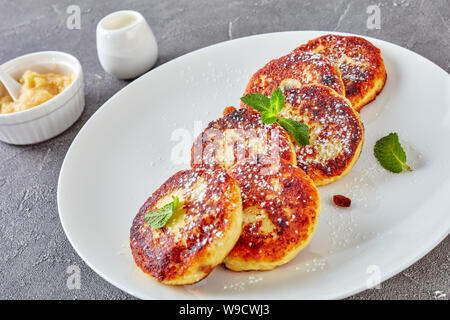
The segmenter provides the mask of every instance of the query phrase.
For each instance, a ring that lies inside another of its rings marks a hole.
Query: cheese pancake
[[[383,89],[386,79],[386,72],[384,62],[382,58],[380,50],[370,42],[360,37],[332,35],[326,35],[310,41],[294,50],[294,52],[313,52],[325,55],[328,59],[338,65],[345,87],[345,95],[351,102],[354,109],[358,111],[364,106],[376,98],[376,95]]]
[[[327,87],[319,85],[309,85],[299,88],[288,89],[284,91],[286,104],[278,115],[294,120],[303,122],[308,125],[310,132],[310,145],[301,146],[294,142],[297,158],[297,165],[309,175],[317,186],[328,184],[335,181],[344,176],[349,172],[359,157],[362,148],[364,136],[364,128],[359,119],[359,115],[351,106],[350,102],[344,97]]]
[[[345,93],[344,85],[338,67],[324,56],[320,54],[309,52],[297,51],[299,52],[293,52],[278,59],[272,60],[254,74],[247,85],[244,95],[252,93],[261,93],[269,97],[275,89],[279,87],[291,86],[298,87],[307,84],[311,84],[315,83],[324,85],[333,89],[338,93],[344,95]],[[241,106],[246,106],[242,102]]]
[[[229,175],[236,179],[242,191],[243,219],[243,229],[239,240],[224,261],[226,267],[234,271],[255,270],[269,270],[288,262],[296,256],[310,241],[315,229],[321,208],[320,194],[311,179],[299,168],[283,161],[273,164],[255,159],[244,162],[240,162],[228,170]]]
[[[293,145],[288,135],[278,123],[268,124],[264,124],[259,113],[253,110],[245,108],[234,110],[227,108],[224,113],[223,117],[211,122],[203,132],[196,139],[191,150],[191,167],[218,167],[226,170],[237,162],[242,160],[249,159],[259,154],[263,154],[275,161],[282,159],[292,164],[296,164],[296,156]]]
[[[139,268],[152,277],[165,284],[178,285],[192,284],[206,277],[216,265],[220,263],[233,247],[240,235],[242,228],[242,207],[240,189],[235,180],[221,170],[209,170],[197,169],[181,171],[172,176],[158,189],[152,194],[140,209],[133,222],[130,232],[130,243],[133,257]],[[156,210],[173,201],[173,197],[178,197],[179,203],[175,211],[165,226],[159,229],[155,229],[149,226],[144,217],[146,212]]]

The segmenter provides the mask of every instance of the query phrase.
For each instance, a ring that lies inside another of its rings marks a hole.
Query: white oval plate
[[[310,245],[288,264],[272,271],[232,273],[219,266],[203,281],[192,286],[172,287],[157,283],[136,267],[129,249],[129,227],[140,206],[157,187],[176,171],[188,167],[189,157],[181,158],[183,146],[190,148],[191,141],[208,122],[220,117],[224,107],[237,104],[251,75],[268,61],[289,52],[297,46],[326,32],[301,31],[266,34],[228,41],[193,52],[162,65],[133,82],[115,95],[96,112],[78,134],[68,151],[61,170],[58,186],[58,205],[61,222],[71,244],[88,265],[106,280],[136,297],[150,299],[184,299],[199,298],[228,299],[319,299],[342,298],[359,292],[402,271],[427,253],[448,235],[450,223],[450,147],[450,75],[428,60],[408,50],[387,42],[369,38],[382,52],[388,75],[386,86],[376,100],[362,110],[361,116],[366,128],[366,139],[361,157],[349,175],[332,185],[319,188],[324,204],[317,230]],[[374,141],[390,132],[398,132],[414,171],[392,174],[380,168],[373,155]],[[352,198],[352,208],[339,210],[330,203],[333,194],[343,194]]]

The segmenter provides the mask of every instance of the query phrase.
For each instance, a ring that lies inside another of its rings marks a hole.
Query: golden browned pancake
[[[359,115],[351,106],[350,102],[344,97],[327,87],[319,85],[308,85],[300,88],[288,89],[284,91],[286,102],[286,106],[280,111],[280,116],[306,123],[310,130],[310,144],[306,146],[300,146],[293,140],[297,156],[297,165],[305,171],[312,179],[316,185],[324,185],[335,181],[347,174],[356,162],[359,157],[362,147],[364,135],[364,128],[359,119]]]
[[[296,164],[296,155],[291,141],[288,135],[280,125],[276,123],[270,124],[264,124],[261,120],[260,114],[250,109],[242,109],[234,110],[227,108],[223,117],[211,122],[207,127],[194,142],[191,152],[191,167],[219,167],[226,170],[238,161],[249,159],[258,154],[263,154],[275,161],[282,159],[292,164]]]
[[[299,167],[283,162],[267,164],[267,162],[256,159],[243,162],[239,162],[228,170],[229,175],[237,180],[242,192],[243,218],[243,229],[239,240],[224,261],[226,267],[234,271],[253,270],[269,270],[288,262],[296,256],[309,242],[315,230],[321,207],[320,195],[311,179]]]
[[[247,85],[244,95],[252,93],[261,93],[269,97],[275,89],[279,87],[299,87],[303,85],[315,83],[322,84],[331,88],[340,94],[345,95],[344,87],[338,67],[322,55],[310,52],[297,51],[289,54],[278,59],[272,60],[254,74]],[[244,107],[246,104],[240,104]]]
[[[375,99],[377,94],[383,89],[386,79],[386,71],[380,50],[368,41],[360,37],[332,35],[326,35],[310,41],[294,50],[294,52],[313,52],[325,55],[329,59],[338,65],[345,87],[345,95],[350,101],[354,109],[358,111],[365,105]]]
[[[217,264],[221,263],[237,241],[242,229],[242,207],[240,190],[235,180],[231,178],[222,170],[211,170],[197,169],[181,171],[172,176],[157,190],[148,199],[140,209],[133,222],[130,232],[130,244],[135,262],[144,272],[166,284],[178,285],[191,284],[200,280],[207,276]],[[174,196],[179,198],[177,209],[165,226],[159,229],[154,229],[149,226],[144,218],[146,212],[156,210],[173,201]]]

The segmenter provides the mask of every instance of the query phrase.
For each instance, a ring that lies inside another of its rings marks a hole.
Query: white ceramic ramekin
[[[97,26],[96,33],[96,41],[99,60],[104,70],[120,79],[129,79],[134,78],[146,72],[155,64],[158,54],[158,48],[156,39],[150,27],[144,17],[139,12],[130,10],[124,10],[111,13],[100,20]]]
[[[45,51],[33,53],[18,57],[3,64],[1,68],[15,79],[19,79],[26,70],[31,70],[40,73],[57,73],[66,75],[75,74],[76,76],[69,87],[56,96],[42,104],[27,110],[8,114],[0,114],[0,140],[8,143],[21,145],[37,143],[51,138],[61,133],[67,129],[78,119],[82,112],[85,104],[84,95],[83,73],[79,61],[73,56],[64,52],[52,51]],[[0,83],[0,95],[4,94],[4,88]]]

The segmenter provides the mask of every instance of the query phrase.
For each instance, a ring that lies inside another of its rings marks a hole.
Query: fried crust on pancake
[[[207,127],[196,139],[191,150],[191,165],[193,168],[198,167],[218,167],[226,170],[238,161],[249,159],[258,154],[262,154],[272,157],[274,162],[279,158],[283,159],[292,164],[296,164],[296,156],[293,145],[288,135],[278,123],[268,124],[264,124],[261,120],[260,114],[251,109],[241,108],[243,109],[234,110],[226,108],[223,117],[209,123]]]
[[[243,229],[239,240],[224,261],[226,267],[234,271],[255,270],[269,270],[288,262],[296,256],[309,242],[315,230],[321,207],[320,195],[312,180],[299,168],[283,161],[268,165],[262,161],[250,161],[240,162],[228,170],[229,175],[237,180],[242,192],[243,216]]]
[[[286,106],[280,111],[280,116],[306,123],[310,130],[310,144],[302,147],[293,141],[297,155],[297,165],[309,175],[317,186],[328,184],[337,180],[346,175],[351,169],[359,157],[362,148],[364,136],[364,128],[359,119],[359,115],[352,107],[348,100],[327,87],[319,85],[309,85],[299,88],[285,90]]]
[[[220,263],[233,247],[240,235],[242,228],[242,206],[240,190],[235,180],[221,170],[198,169],[181,171],[172,176],[158,189],[152,194],[140,209],[133,222],[130,232],[130,244],[135,262],[144,272],[161,282],[166,284],[177,285],[192,284],[206,277],[216,265]],[[156,210],[171,202],[174,196],[178,196],[180,203],[177,210],[164,227],[157,229],[150,228],[144,218],[146,212]]]
[[[344,86],[339,69],[335,64],[322,55],[311,52],[297,51],[299,52],[293,52],[278,59],[272,60],[254,74],[251,78],[247,85],[244,95],[252,93],[261,93],[269,97],[275,89],[279,87],[292,86],[299,87],[303,85],[315,83],[324,85],[333,89],[338,93],[344,95],[345,91]],[[244,107],[246,105],[242,103],[241,106]]]
[[[382,58],[380,50],[371,43],[363,38],[351,36],[326,35],[321,37],[311,40],[306,44],[295,49],[294,52],[308,52],[312,51],[324,55],[330,60],[338,65],[345,88],[345,95],[350,101],[354,109],[358,111],[367,104],[376,98],[377,94],[383,89],[386,79],[386,72],[384,62]]]

